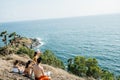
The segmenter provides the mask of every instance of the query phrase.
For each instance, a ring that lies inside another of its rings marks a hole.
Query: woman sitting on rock
[[[21,63],[20,65],[20,61],[16,60],[14,63],[12,70],[12,72],[19,73],[21,73],[21,75],[24,71],[24,67],[23,67]]]
[[[32,61],[29,60],[26,64],[24,72],[24,75],[28,77],[31,77],[32,65]]]
[[[40,57],[41,53],[39,49],[36,49],[38,50],[34,53],[33,61],[36,65],[37,62],[37,59]]]

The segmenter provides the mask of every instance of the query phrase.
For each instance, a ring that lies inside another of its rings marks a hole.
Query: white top
[[[18,73],[19,72],[18,68],[12,68],[12,72],[14,72]]]
[[[21,74],[25,71],[19,71],[19,69],[17,68],[12,68],[12,72],[17,73],[21,73]]]

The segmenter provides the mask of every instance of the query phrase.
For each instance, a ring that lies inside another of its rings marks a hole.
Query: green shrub
[[[74,61],[71,59],[68,60],[68,71],[73,73],[74,74],[78,75],[79,76],[84,76],[86,73],[87,69],[85,63],[85,57],[80,56],[76,56],[74,59]]]
[[[69,60],[68,58],[68,71],[74,74],[79,76],[94,77],[95,79],[106,80],[120,80],[120,76],[115,77],[114,74],[106,70],[102,70],[98,65],[98,61],[94,58],[88,58],[88,59],[84,57],[80,56],[76,56],[76,57],[73,58],[75,59],[70,58]]]
[[[69,59],[68,62],[68,71],[71,72],[76,75],[81,76],[90,76],[91,78],[91,76],[95,78],[99,78],[100,72],[101,74],[101,69],[99,68],[97,60],[93,58],[94,59],[90,58],[88,59],[82,56],[77,56],[73,58],[75,59],[73,60],[74,59]]]
[[[31,49],[26,47],[22,47],[18,49],[20,50],[17,51],[17,54],[26,54],[31,58],[33,58],[34,52],[35,51]]]
[[[86,66],[88,69],[86,75],[89,76],[94,76],[92,77],[96,78],[100,77],[101,71],[100,66],[99,68],[98,63],[96,59],[94,58],[90,58],[86,60]]]
[[[120,80],[120,76],[117,76],[116,79],[119,80]]]
[[[104,80],[116,80],[114,78],[114,74],[106,70],[102,70],[102,74],[101,79]]]
[[[56,67],[64,69],[65,67],[62,61],[56,57],[52,51],[48,50],[47,50],[41,55],[43,56],[41,56],[43,60],[42,59],[42,63],[50,65]]]

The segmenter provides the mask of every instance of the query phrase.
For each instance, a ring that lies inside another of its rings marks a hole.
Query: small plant
[[[31,58],[33,58],[34,52],[35,51],[31,49],[23,46],[20,48],[19,49],[17,52],[17,54],[26,54]]]

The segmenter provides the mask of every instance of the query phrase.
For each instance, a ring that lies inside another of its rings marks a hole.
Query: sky
[[[120,0],[0,0],[0,22],[18,21],[29,20],[45,19],[62,18],[70,17],[85,16],[95,15],[108,14],[119,14],[120,12]]]

